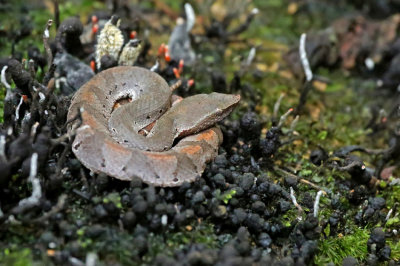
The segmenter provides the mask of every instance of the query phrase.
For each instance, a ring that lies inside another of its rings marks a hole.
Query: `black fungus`
[[[316,150],[313,150],[310,155],[310,160],[313,164],[318,165],[318,166],[322,164],[322,162],[326,161],[328,159],[328,155],[324,149],[320,148]]]
[[[254,178],[255,178],[253,174],[251,173],[245,173],[244,175],[240,177],[240,180],[239,185],[242,189],[246,191],[250,189],[253,186],[254,182]]]
[[[357,260],[358,259],[353,258],[355,257],[349,256],[345,258],[344,258],[342,262],[342,265],[345,266],[358,266],[359,264]]]
[[[246,112],[241,118],[240,123],[240,127],[241,131],[240,136],[246,140],[250,141],[253,140],[259,139],[261,132],[261,123],[256,113],[252,112]]]
[[[367,242],[368,250],[370,253],[372,249],[372,245],[375,245],[376,250],[378,251],[384,247],[386,242],[385,235],[385,234],[382,228],[374,228],[371,233],[370,237]]]
[[[258,242],[263,248],[267,248],[271,246],[272,242],[273,242],[270,236],[266,233],[262,233],[259,235]]]
[[[386,203],[385,199],[381,197],[374,197],[369,199],[369,206],[371,207],[375,210],[379,210],[383,208],[384,206],[385,208]]]

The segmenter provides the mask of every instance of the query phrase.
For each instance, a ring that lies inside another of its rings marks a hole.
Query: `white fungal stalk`
[[[157,60],[155,64],[150,68],[150,71],[154,72],[158,70],[159,66],[159,61]]]
[[[193,8],[189,3],[185,3],[184,7],[186,16],[186,31],[189,32],[190,32],[193,27],[195,23],[195,14]]]
[[[28,208],[33,206],[38,205],[39,201],[42,196],[42,191],[40,183],[40,180],[36,177],[37,175],[38,153],[33,153],[31,157],[30,168],[30,174],[28,180],[32,185],[32,195],[29,197],[21,200],[18,205],[23,208]]]
[[[1,71],[1,83],[4,85],[7,90],[11,89],[10,83],[9,85],[6,79],[5,73],[8,68],[8,66],[4,66]]]
[[[296,207],[298,209],[299,217],[298,215],[298,220],[301,221],[302,219],[301,214],[303,211],[302,207],[299,205],[295,196],[295,193],[292,187],[290,187],[290,196],[292,200],[292,202]]]
[[[393,209],[390,209],[388,212],[388,213],[385,219],[386,222],[389,220],[393,211]]]
[[[310,82],[313,78],[313,74],[311,70],[309,62],[307,57],[306,48],[306,35],[307,34],[303,33],[300,38],[299,52],[300,56],[301,63],[306,77],[307,82]]]
[[[299,120],[299,115],[296,115],[295,119],[291,122],[289,133],[290,132],[291,135],[293,133],[296,127]]]
[[[279,97],[275,104],[274,103],[273,116],[276,117],[277,117],[277,113],[278,114],[282,99],[284,98],[284,94],[282,93]]]
[[[320,199],[322,195],[325,192],[321,190],[317,192],[316,198],[314,204],[314,210],[313,214],[315,218],[316,217],[318,216],[319,209],[319,205]]]
[[[4,160],[5,162],[6,160],[5,149],[6,143],[6,139],[5,135],[1,135],[0,138],[0,159]]]
[[[281,128],[283,124],[287,119],[289,115],[293,110],[291,107],[286,113],[281,116],[277,127],[280,128]]]
[[[251,65],[251,64],[253,61],[255,57],[256,53],[256,48],[254,47],[253,46],[250,50],[249,54],[246,60],[246,64],[247,66]]]
[[[19,104],[17,106],[15,113],[15,121],[18,121],[19,119],[19,114],[20,108],[23,102],[23,97],[21,96]]]

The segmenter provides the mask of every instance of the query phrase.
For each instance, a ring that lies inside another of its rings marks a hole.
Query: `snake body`
[[[186,98],[171,107],[171,90],[166,82],[162,77],[155,73],[143,68],[128,66],[120,66],[100,72],[78,90],[72,100],[68,115],[69,120],[75,118],[80,109],[82,122],[77,130],[72,149],[79,160],[89,169],[97,173],[104,173],[122,180],[130,180],[135,177],[141,178],[144,182],[158,186],[178,186],[185,182],[191,182],[201,175],[207,162],[213,159],[217,154],[218,148],[222,141],[222,134],[219,128],[212,126],[227,116],[239,102],[241,96],[216,93],[206,94],[200,94]],[[141,133],[145,127],[151,124],[154,126],[145,135]]]

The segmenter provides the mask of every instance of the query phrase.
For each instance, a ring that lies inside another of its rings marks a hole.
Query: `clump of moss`
[[[367,244],[368,239],[370,233],[368,229],[356,228],[352,232],[344,236],[330,237],[324,240],[319,243],[319,252],[316,256],[314,262],[318,265],[323,265],[332,262],[336,265],[340,265],[345,257],[351,256],[355,258],[360,261],[364,261],[368,257]]]
[[[33,261],[31,251],[29,248],[24,248],[19,250],[11,251],[10,249],[6,248],[0,254],[0,264],[3,265],[8,265],[21,266],[32,265]]]

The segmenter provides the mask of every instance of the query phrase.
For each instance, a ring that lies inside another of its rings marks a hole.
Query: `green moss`
[[[226,204],[230,203],[229,202],[233,197],[236,193],[236,190],[234,189],[232,189],[226,192],[222,195],[222,201]]]
[[[182,249],[186,245],[194,243],[198,244],[202,244],[209,248],[217,248],[229,240],[220,240],[214,232],[214,226],[209,223],[203,223],[190,226],[186,226],[186,230],[182,230],[178,232],[168,232],[163,235],[158,234],[150,233],[148,239],[148,252],[142,260],[147,263],[151,263],[154,258],[159,254],[170,256],[174,255],[174,251]]]
[[[319,246],[319,251],[316,256],[314,261],[316,265],[324,265],[332,261],[335,265],[340,265],[343,259],[348,256],[352,256],[360,261],[364,261],[367,257],[367,243],[370,233],[367,229],[356,228],[351,232],[346,235],[342,236],[330,237],[324,240],[320,241]]]
[[[395,260],[398,264],[400,261],[400,241],[396,240],[388,240],[387,243],[390,246],[391,250],[391,259]]]
[[[0,265],[4,265],[23,266],[29,266],[34,264],[31,252],[31,250],[27,248],[18,249],[14,251],[9,250],[11,249],[6,248],[0,254]]]
[[[110,202],[114,203],[115,206],[120,209],[122,208],[121,199],[121,198],[119,194],[120,193],[114,192],[113,193],[109,193],[106,197],[103,198],[103,203],[107,203]]]

